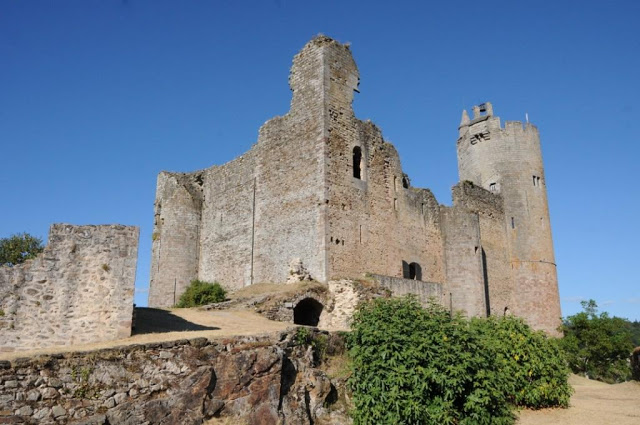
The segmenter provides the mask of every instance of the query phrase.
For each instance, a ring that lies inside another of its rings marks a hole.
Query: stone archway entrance
[[[318,301],[313,298],[306,298],[297,303],[297,304],[294,308],[294,322],[295,324],[311,326],[317,326],[324,306]]]

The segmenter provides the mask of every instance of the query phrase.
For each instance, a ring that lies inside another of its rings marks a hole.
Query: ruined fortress
[[[561,315],[543,165],[537,127],[508,120],[503,126],[489,103],[475,106],[471,117],[463,111],[457,146],[460,181],[453,189],[453,206],[442,206],[428,189],[412,187],[394,146],[384,140],[378,126],[356,118],[351,105],[360,77],[349,47],[322,35],[312,39],[294,58],[289,80],[293,96],[288,114],[268,120],[260,129],[257,143],[245,154],[224,165],[189,173],[162,172],[158,177],[155,207],[149,306],[172,306],[193,278],[219,282],[229,289],[265,282],[286,282],[291,272],[290,263],[299,261],[311,278],[323,282],[339,278],[360,278],[366,273],[397,287],[427,288],[443,305],[471,316],[514,314],[524,318],[533,326],[556,336]]]

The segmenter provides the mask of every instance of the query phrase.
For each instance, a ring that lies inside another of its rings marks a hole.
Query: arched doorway
[[[312,298],[305,298],[296,305],[294,309],[294,323],[297,324],[311,326],[317,326],[323,309],[323,304]]]

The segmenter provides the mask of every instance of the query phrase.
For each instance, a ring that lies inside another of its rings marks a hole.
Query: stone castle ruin
[[[525,318],[534,327],[555,335],[561,315],[543,166],[537,127],[513,121],[502,126],[489,103],[473,107],[472,117],[463,111],[457,143],[460,183],[453,188],[453,207],[442,206],[428,189],[414,188],[402,169],[396,148],[384,140],[380,129],[371,122],[356,119],[352,108],[353,92],[358,90],[359,73],[348,46],[323,36],[314,37],[294,58],[289,80],[293,94],[290,111],[263,124],[256,144],[247,152],[229,163],[190,173],[161,172],[158,178],[155,207],[149,306],[158,307],[172,306],[193,278],[219,282],[230,290],[262,282],[284,282],[308,277],[321,282],[342,278],[360,278],[365,272],[401,292],[427,292],[434,295],[443,305],[471,316],[514,314]]]

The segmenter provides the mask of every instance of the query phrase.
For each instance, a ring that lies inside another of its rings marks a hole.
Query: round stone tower
[[[490,102],[473,107],[472,119],[463,111],[457,147],[460,181],[466,180],[502,196],[504,201],[504,221],[512,284],[510,300],[512,304],[504,307],[504,313],[508,312],[524,318],[533,328],[545,330],[549,335],[558,335],[557,329],[561,322],[559,296],[544,172],[538,130],[533,124],[516,121],[507,121],[502,129],[499,117],[494,116]],[[497,311],[492,314],[504,314]]]

